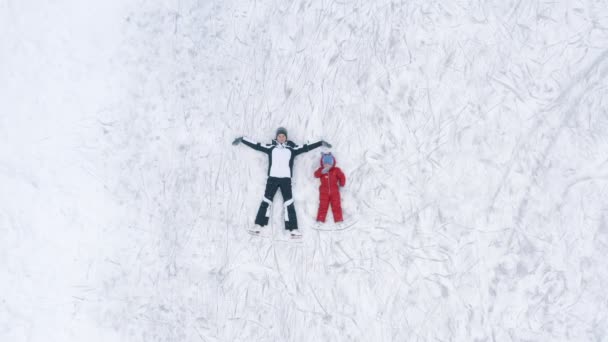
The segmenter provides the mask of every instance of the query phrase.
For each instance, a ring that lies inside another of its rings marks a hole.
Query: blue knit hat
[[[322,161],[324,165],[333,165],[335,161],[333,155],[330,153],[324,153],[322,157]]]

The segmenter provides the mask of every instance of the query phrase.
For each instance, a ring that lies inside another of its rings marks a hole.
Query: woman
[[[292,196],[291,179],[293,172],[293,165],[295,157],[303,153],[308,152],[321,146],[331,147],[330,144],[322,140],[312,144],[306,144],[300,146],[287,139],[287,129],[280,127],[276,130],[276,135],[271,144],[261,144],[248,139],[244,137],[237,138],[233,141],[233,145],[238,145],[241,141],[247,146],[267,154],[269,159],[268,176],[265,192],[255,220],[256,226],[249,231],[254,234],[259,234],[262,228],[268,224],[271,210],[272,200],[278,189],[280,189],[284,200],[285,222],[285,229],[289,230],[292,238],[301,238],[301,233],[298,228],[296,213],[294,203]]]

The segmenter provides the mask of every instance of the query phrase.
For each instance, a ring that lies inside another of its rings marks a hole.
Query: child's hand
[[[323,174],[327,174],[329,171],[330,167],[326,167],[324,168],[323,168],[322,172]]]

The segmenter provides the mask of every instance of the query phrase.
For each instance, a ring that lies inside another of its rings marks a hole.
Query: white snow
[[[0,341],[552,341],[608,341],[608,272],[605,262],[608,245],[608,7],[603,1],[310,1],[59,1],[47,2],[0,0],[0,319]],[[294,243],[283,230],[282,196],[275,196],[270,231],[261,238],[248,234],[264,192],[268,157],[232,140],[241,135],[268,144],[279,126],[287,127],[290,139],[299,144],[326,139],[348,181],[341,194],[345,218],[354,225],[335,231],[313,230],[318,202],[318,181],[313,175],[324,147],[297,157],[294,172],[294,197],[303,239]]]

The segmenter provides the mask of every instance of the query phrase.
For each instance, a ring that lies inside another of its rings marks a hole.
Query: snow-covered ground
[[[97,1],[58,0],[53,2],[0,0],[0,341],[168,341],[608,341],[608,107],[608,6],[605,1],[309,1]],[[277,127],[285,125],[296,144],[327,139],[347,179],[342,200],[346,220],[355,224],[341,232],[312,230],[318,203],[318,179],[312,178],[322,149],[297,157],[293,182],[296,208],[304,236],[302,243],[293,243],[284,235],[281,206],[274,206],[271,232],[267,238],[252,237],[244,230],[252,225],[265,187],[267,160],[263,154],[231,143],[238,135],[269,143]]]

